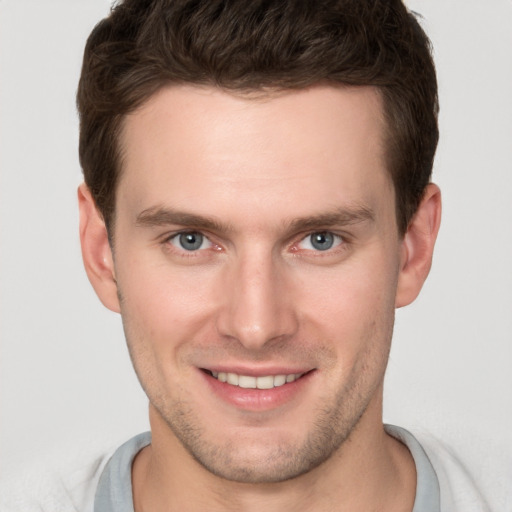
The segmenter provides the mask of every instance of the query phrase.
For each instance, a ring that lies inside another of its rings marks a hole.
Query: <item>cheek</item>
[[[211,323],[209,319],[211,315],[208,305],[212,303],[206,291],[208,287],[204,276],[195,276],[182,272],[171,272],[165,267],[146,266],[138,264],[136,272],[130,272],[130,265],[121,266],[118,275],[118,282],[121,299],[121,312],[124,330],[131,359],[139,380],[152,403],[162,406],[168,399],[164,390],[172,388],[177,393],[187,393],[186,389],[181,389],[181,381],[174,378],[179,373],[190,371],[183,356],[189,349],[190,341],[209,337]]]
[[[185,342],[202,329],[213,308],[214,301],[211,296],[212,276],[205,272],[201,273],[190,269],[174,269],[166,265],[145,265],[138,262],[129,262],[120,268],[118,276],[118,285],[121,297],[121,307],[123,319],[129,326],[130,330],[139,333],[136,337],[132,336],[134,342],[141,338],[155,345],[155,351],[161,344],[170,349]],[[130,269],[138,269],[132,273]]]
[[[307,279],[302,279],[300,289],[296,289],[294,293],[301,294],[303,315],[312,328],[323,332],[324,337],[344,351],[347,355],[363,350],[365,345],[370,343],[389,344],[394,320],[394,307],[397,279],[397,274],[392,263],[386,264],[382,257],[361,259],[343,267],[332,269],[322,275],[311,276]]]

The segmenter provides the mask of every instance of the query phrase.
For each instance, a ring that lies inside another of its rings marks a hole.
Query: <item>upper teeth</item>
[[[270,389],[284,385],[286,383],[290,383],[296,380],[302,375],[301,373],[295,374],[289,374],[262,376],[258,377],[235,374],[236,373],[218,372],[211,372],[214,377],[223,382],[243,388],[254,389]]]

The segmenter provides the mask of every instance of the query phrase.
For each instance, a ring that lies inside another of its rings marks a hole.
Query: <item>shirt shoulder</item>
[[[20,472],[5,479],[0,484],[0,512],[93,512],[94,506],[94,498],[100,476],[105,466],[112,455],[112,451],[108,450],[101,453],[90,454],[86,460],[74,461],[68,461],[58,467],[51,467],[43,463],[36,463]]]
[[[459,453],[430,434],[414,431],[414,435],[425,451],[438,477],[440,488],[442,512],[477,512],[512,511],[512,481],[504,482],[510,478],[510,472],[506,471],[501,462],[497,460],[493,467],[489,467],[490,474],[484,481],[479,476],[479,469],[468,463],[469,457],[464,457],[464,453]],[[487,453],[487,460],[492,460],[492,453]],[[511,470],[512,468],[512,460],[509,460]]]

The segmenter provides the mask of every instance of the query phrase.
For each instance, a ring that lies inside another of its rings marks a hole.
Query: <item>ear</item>
[[[418,295],[429,273],[431,267],[434,247],[440,225],[441,215],[441,193],[438,186],[434,184],[429,184],[426,189],[422,200],[404,236],[401,246],[401,261],[396,300],[396,307],[403,307],[414,301]]]
[[[87,275],[96,293],[104,305],[109,309],[115,312],[120,312],[112,251],[109,243],[107,231],[103,217],[98,210],[88,187],[83,182],[78,189],[78,196],[80,219],[80,237],[83,261]]]

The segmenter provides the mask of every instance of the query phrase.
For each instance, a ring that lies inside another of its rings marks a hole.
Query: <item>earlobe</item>
[[[94,200],[87,186],[83,182],[78,189],[78,196],[80,219],[80,237],[83,261],[87,275],[96,293],[104,305],[109,309],[115,312],[120,312],[113,257],[104,220],[97,208]]]
[[[402,253],[396,300],[396,308],[405,306],[413,302],[418,295],[430,271],[434,247],[440,225],[441,215],[441,193],[438,186],[434,184],[429,184],[426,189],[422,200],[403,238],[401,249]]]

